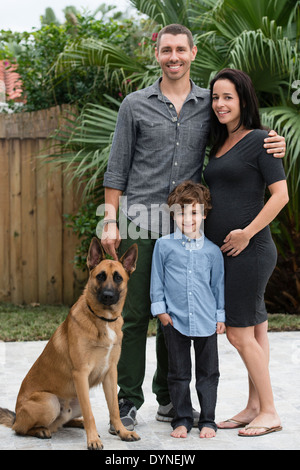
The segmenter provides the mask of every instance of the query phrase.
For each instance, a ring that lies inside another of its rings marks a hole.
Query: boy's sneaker
[[[162,422],[171,422],[175,416],[175,411],[173,406],[171,402],[167,405],[163,406],[164,405],[159,405],[158,410],[156,416],[156,420]],[[198,422],[200,417],[200,413],[193,409],[193,416],[194,420],[193,427],[198,427]]]
[[[137,410],[133,403],[129,400],[123,398],[119,400],[119,404],[120,416],[122,424],[125,426],[127,430],[132,431],[134,430],[134,426],[137,425],[136,414],[137,414]],[[109,432],[112,434],[116,435],[116,431],[113,425],[111,423],[110,425]]]

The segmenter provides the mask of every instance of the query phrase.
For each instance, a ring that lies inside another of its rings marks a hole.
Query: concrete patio
[[[242,438],[237,435],[237,430],[219,430],[216,437],[212,439],[200,439],[198,429],[193,429],[186,439],[175,439],[170,436],[170,424],[160,423],[155,420],[157,404],[151,389],[152,376],[155,370],[155,337],[149,338],[147,344],[147,367],[144,385],[145,402],[138,412],[138,425],[136,429],[142,440],[131,443],[124,442],[108,433],[108,424],[109,420],[103,391],[100,386],[90,391],[90,395],[97,427],[104,446],[103,456],[138,456],[140,451],[148,451],[152,456],[159,452],[166,455],[170,451],[181,453],[197,454],[201,450],[300,450],[299,432],[300,412],[300,332],[285,332],[281,333],[269,333],[271,357],[270,369],[277,410],[282,420],[283,431],[253,438]],[[219,339],[220,373],[221,373],[216,414],[216,421],[230,418],[244,407],[247,399],[248,388],[246,371],[237,352],[229,343],[224,334]],[[21,382],[32,364],[45,346],[46,342],[31,342],[9,343],[0,342],[0,406],[14,410],[15,402]],[[10,429],[0,426],[0,450],[86,450],[86,433],[80,429],[62,429],[49,440],[42,440],[31,437],[19,437]],[[198,408],[194,382],[191,386],[194,407]]]

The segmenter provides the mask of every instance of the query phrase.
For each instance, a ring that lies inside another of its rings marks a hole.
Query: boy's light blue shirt
[[[203,233],[200,239],[189,239],[177,228],[175,233],[159,238],[156,242],[153,254],[151,278],[151,311],[153,316],[163,313],[168,313],[172,318],[174,328],[186,336],[194,337],[201,337],[210,336],[216,332],[216,322],[225,322],[224,295],[224,267],[223,256],[219,247],[206,238]]]

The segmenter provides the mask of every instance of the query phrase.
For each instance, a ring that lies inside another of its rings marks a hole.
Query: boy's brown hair
[[[192,181],[185,181],[177,186],[170,194],[167,201],[168,205],[171,209],[172,216],[174,216],[174,212],[172,210],[172,206],[178,205],[183,208],[185,205],[198,203],[204,205],[204,216],[207,216],[208,212],[212,207],[211,202],[211,198],[209,189],[203,185],[199,183],[195,183]]]

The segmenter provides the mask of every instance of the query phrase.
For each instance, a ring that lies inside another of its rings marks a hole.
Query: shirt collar
[[[200,231],[201,237],[196,239],[188,238],[185,234],[181,232],[179,228],[177,227],[175,232],[174,234],[174,238],[177,239],[186,250],[198,250],[202,248],[204,244],[205,237],[204,233],[201,229]]]
[[[186,100],[187,101],[191,99],[195,100],[193,101],[198,101],[198,98],[205,98],[207,94],[207,90],[201,88],[195,85],[195,83],[190,79],[191,86],[191,90]],[[148,98],[154,95],[158,96],[158,100],[164,101],[162,93],[160,87],[160,83],[162,79],[162,77],[161,77],[152,85],[146,90],[146,94],[147,98]]]

